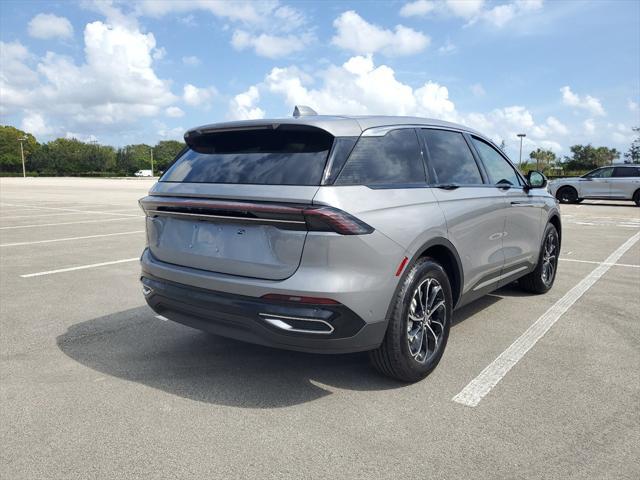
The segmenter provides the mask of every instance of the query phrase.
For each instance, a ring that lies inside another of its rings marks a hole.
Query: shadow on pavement
[[[371,391],[399,388],[405,385],[380,376],[369,365],[366,353],[342,355],[317,355],[273,349],[211,335],[171,322],[157,319],[151,310],[144,306],[70,326],[66,333],[57,337],[57,345],[67,356],[88,367],[104,374],[139,383],[197,401],[244,408],[277,408],[305,403],[331,394],[331,388]]]

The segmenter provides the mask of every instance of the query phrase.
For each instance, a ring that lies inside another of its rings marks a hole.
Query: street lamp
[[[20,143],[21,156],[23,173],[23,178],[26,178],[26,172],[24,154],[23,146],[23,142],[27,140],[27,136],[22,136],[24,137],[19,137],[18,140]]]
[[[520,146],[519,163],[520,168],[522,165],[522,150],[523,138],[526,137],[526,134],[522,133],[517,134],[517,135],[520,139]]]
[[[151,169],[151,176],[153,177],[154,166],[153,163],[153,149],[151,146],[150,151]]]

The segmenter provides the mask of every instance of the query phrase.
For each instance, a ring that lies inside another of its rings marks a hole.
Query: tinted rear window
[[[613,177],[640,177],[640,167],[616,167],[614,170]]]
[[[390,130],[384,137],[361,137],[351,153],[335,184],[340,185],[386,185],[409,184],[426,184],[426,179],[417,136],[413,129]]]
[[[333,142],[333,136],[323,130],[313,127],[285,126],[274,129],[270,128],[266,129],[220,132],[201,135],[190,142],[191,146],[170,168],[160,180],[166,182],[257,184],[280,185],[319,185],[322,177],[328,153]]]

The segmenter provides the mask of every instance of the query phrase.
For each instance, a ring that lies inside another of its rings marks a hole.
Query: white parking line
[[[600,265],[605,264],[605,262],[593,261],[583,260],[564,258],[560,258],[561,261],[565,261],[581,263],[594,264]],[[640,268],[640,265],[629,264],[614,263],[610,264],[607,265],[623,267]]]
[[[37,206],[26,205],[10,204],[3,204],[3,205],[15,207],[22,207],[46,210],[64,211],[71,212],[80,212],[90,214],[114,215],[121,216],[139,216],[134,214],[129,214],[117,213],[102,211],[82,210],[70,208],[51,207]]]
[[[136,234],[140,233],[144,233],[144,230],[139,230],[135,231],[121,232],[116,233],[102,234],[92,235],[86,236],[70,237],[55,239],[26,242],[9,243],[5,244],[0,244],[0,247],[8,247],[28,245],[38,244],[59,242],[68,241],[106,237],[126,235]]]
[[[541,316],[514,342],[489,365],[460,392],[452,398],[453,401],[471,407],[475,407],[525,355],[546,333],[568,309],[632,247],[640,238],[640,231],[630,238],[616,250],[603,262],[577,284]]]
[[[64,225],[82,224],[95,223],[100,223],[112,221],[121,221],[137,219],[137,218],[144,217],[144,215],[136,215],[138,216],[110,219],[90,220],[70,222],[55,223],[43,224],[34,224],[28,225],[10,226],[0,227],[0,230],[12,229],[29,228],[44,227]]]
[[[76,211],[72,212],[68,212],[54,213],[50,212],[45,214],[27,215],[0,216],[0,221],[10,219],[27,218],[44,217],[59,216],[74,215],[91,214],[91,212],[83,211]],[[130,212],[139,211],[139,209],[129,208],[128,209],[116,210],[109,211],[110,213],[125,212]]]
[[[132,258],[112,261],[79,266],[59,269],[48,271],[19,275],[23,278],[28,278],[47,275],[67,272],[92,268],[123,263],[131,262],[135,261],[139,261],[139,257]]]

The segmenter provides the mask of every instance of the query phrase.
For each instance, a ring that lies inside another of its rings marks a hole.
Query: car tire
[[[519,279],[519,284],[525,291],[536,294],[543,294],[550,290],[554,283],[557,273],[558,257],[560,249],[560,245],[558,233],[554,225],[549,223],[545,229],[543,240],[539,255],[537,266],[532,272]]]
[[[633,198],[634,203],[635,201],[636,206],[640,207],[640,190],[638,190],[634,193]]]
[[[427,256],[420,259],[409,268],[403,279],[399,290],[394,298],[386,334],[379,348],[368,353],[375,369],[384,375],[405,382],[416,382],[426,377],[438,364],[444,352],[448,338],[452,316],[452,291],[448,276],[441,265]]]
[[[575,188],[570,186],[564,186],[559,189],[556,193],[556,198],[562,203],[579,203],[580,200],[577,192]]]

